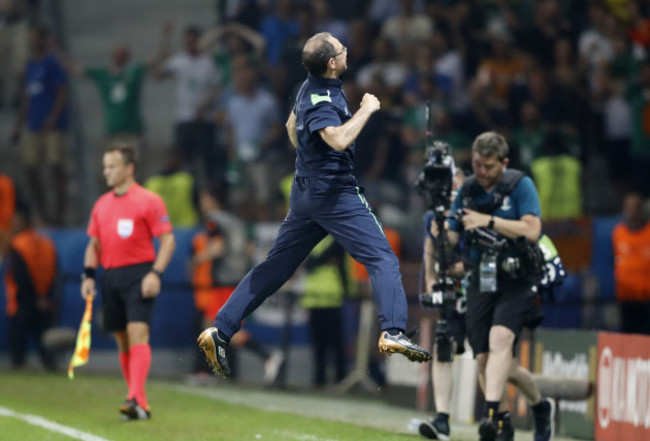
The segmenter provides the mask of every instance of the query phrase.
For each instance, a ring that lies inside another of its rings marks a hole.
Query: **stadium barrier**
[[[541,329],[534,334],[535,341],[534,346],[533,363],[536,380],[544,395],[553,397],[557,401],[558,410],[557,419],[558,425],[556,433],[565,436],[570,436],[583,439],[593,439],[594,433],[594,423],[595,395],[592,390],[596,380],[598,335],[597,331],[580,331],[576,330],[564,331]]]
[[[595,438],[599,441],[640,441],[650,439],[650,336],[630,335],[600,332],[598,336],[597,408],[595,430]]]

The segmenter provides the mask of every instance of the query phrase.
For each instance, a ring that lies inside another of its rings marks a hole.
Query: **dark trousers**
[[[39,354],[41,361],[46,369],[53,370],[57,367],[53,356],[42,344],[42,337],[45,331],[49,327],[50,319],[49,314],[38,312],[27,313],[19,311],[15,316],[8,318],[8,345],[13,368],[19,368],[25,365],[27,351],[31,342],[33,342]]]
[[[216,317],[215,326],[230,337],[240,329],[242,319],[251,313],[290,278],[298,266],[310,252],[328,233],[354,258],[366,267],[371,281],[381,329],[395,328],[405,330],[407,320],[407,303],[399,269],[399,262],[391,248],[381,226],[356,185],[356,181],[351,175],[343,178],[294,178],[291,194],[291,208],[266,259],[251,270],[240,283]]]
[[[346,365],[345,360],[345,346],[342,329],[342,312],[340,307],[336,308],[316,308],[310,309],[310,327],[314,366],[314,384],[321,386],[326,384],[326,375],[328,360],[333,359],[336,372],[335,380],[338,382],[344,378]]]

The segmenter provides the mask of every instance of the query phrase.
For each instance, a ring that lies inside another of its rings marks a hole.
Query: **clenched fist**
[[[380,103],[376,96],[373,95],[368,93],[365,93],[360,104],[361,109],[362,108],[366,108],[371,111],[372,114],[380,109]]]

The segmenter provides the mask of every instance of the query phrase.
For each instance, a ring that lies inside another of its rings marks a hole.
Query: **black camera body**
[[[459,282],[451,277],[446,277],[446,280],[440,281],[434,285],[431,293],[419,293],[419,299],[421,306],[425,309],[435,309],[443,307],[449,307],[453,309],[459,296],[458,295]]]
[[[448,144],[441,141],[435,141],[425,150],[424,165],[417,179],[415,185],[416,190],[425,200],[427,207],[434,212],[436,225],[441,232],[441,236],[437,243],[440,261],[439,282],[434,285],[431,293],[419,293],[420,305],[425,309],[454,309],[458,298],[459,282],[447,276],[445,252],[445,234],[443,225],[446,217],[446,211],[451,207],[451,197],[453,189],[453,178],[455,171],[454,161],[450,154]],[[448,332],[446,320],[441,317],[438,321],[436,327],[436,348],[438,361],[449,362],[453,360],[451,337]],[[429,110],[427,106],[427,120]]]
[[[451,202],[451,197],[453,186],[454,164],[453,159],[449,152],[449,147],[447,143],[440,141],[434,141],[432,145],[425,150],[425,163],[422,170],[417,178],[415,186],[419,194],[423,196],[429,208],[436,211],[449,209]]]
[[[451,278],[446,276],[446,263],[444,248],[444,231],[442,227],[446,217],[445,212],[451,207],[451,196],[453,188],[454,163],[447,143],[440,141],[433,141],[430,146],[426,149],[424,157],[424,166],[417,179],[415,185],[417,192],[424,198],[428,208],[432,210],[435,216],[434,220],[442,232],[442,237],[436,244],[439,250],[441,264],[439,274],[441,278],[439,282],[434,285],[432,292],[419,293],[419,298],[421,306],[426,309],[434,309],[442,307],[455,305],[457,297],[456,292],[459,284]]]
[[[488,228],[477,228],[467,232],[468,244],[484,253],[493,253],[497,255],[499,259],[499,266],[511,277],[515,279],[521,279],[528,278],[532,280],[537,280],[541,276],[545,263],[544,257],[537,244],[530,243],[522,236],[515,239],[509,239],[502,235]]]
[[[511,243],[506,237],[501,235],[493,230],[486,228],[477,228],[472,230],[466,231],[467,237],[468,239],[467,244],[483,252],[495,252],[497,255],[502,254],[511,248]],[[461,208],[456,218],[462,218],[463,213]]]
[[[459,286],[461,282],[450,277],[447,277],[434,285],[431,293],[419,293],[419,300],[422,307],[426,310],[438,309],[450,311],[456,309],[457,302],[460,297]],[[451,362],[453,359],[452,343],[444,313],[443,312],[436,324],[435,337],[435,342],[437,358],[438,362]]]

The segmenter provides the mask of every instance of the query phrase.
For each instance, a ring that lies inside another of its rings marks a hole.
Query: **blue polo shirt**
[[[296,133],[298,142],[296,164],[296,176],[300,177],[311,178],[352,175],[354,163],[354,143],[343,151],[339,152],[335,150],[323,141],[318,131],[327,127],[337,127],[348,121],[352,117],[347,100],[341,88],[342,81],[338,79],[332,79],[317,77],[310,74],[301,87],[296,98],[296,103],[294,109],[296,116]]]
[[[46,55],[42,60],[30,60],[26,65],[24,86],[29,102],[29,111],[27,117],[27,124],[28,130],[33,132],[41,130],[43,124],[45,120],[50,113],[55,103],[57,88],[67,84],[67,77],[65,71],[54,55]],[[61,130],[66,129],[68,125],[67,107],[66,105],[55,124],[55,128]]]
[[[538,194],[531,178],[525,175],[517,184],[509,196],[505,197],[500,207],[494,210],[491,215],[502,218],[512,220],[519,220],[523,215],[530,214],[541,218],[541,211]],[[493,193],[496,188],[487,194],[481,187],[478,191],[474,199],[476,204],[479,205],[492,201]],[[458,189],[457,195],[452,204],[450,212],[456,214],[463,206],[461,194],[463,186]],[[448,222],[450,230],[457,232],[461,232],[462,228],[462,224],[459,219],[449,217]],[[476,262],[480,261],[480,254],[479,250],[469,249],[469,256],[471,261]]]

